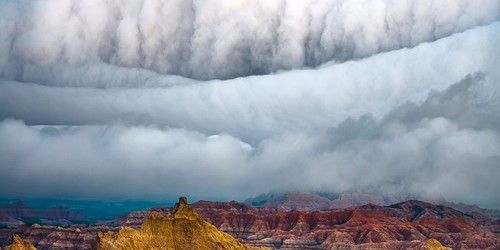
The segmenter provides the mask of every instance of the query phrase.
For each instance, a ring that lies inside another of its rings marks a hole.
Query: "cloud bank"
[[[0,178],[2,195],[83,197],[88,198],[159,198],[187,193],[197,198],[222,199],[232,198],[241,199],[271,190],[307,190],[340,192],[348,189],[378,186],[382,188],[404,188],[420,195],[433,195],[444,194],[448,199],[480,204],[489,207],[498,207],[498,197],[500,170],[498,163],[500,159],[500,116],[496,114],[481,114],[471,102],[484,81],[481,75],[472,75],[453,85],[445,91],[431,93],[423,104],[407,103],[397,107],[379,122],[369,115],[347,120],[333,128],[314,132],[284,132],[251,145],[236,137],[226,134],[208,136],[191,130],[141,126],[29,126],[18,120],[5,120],[0,125],[0,156],[3,160],[3,173]],[[490,117],[490,123],[470,124],[469,120],[480,119],[484,116]]]
[[[0,197],[126,198],[157,199],[182,195],[206,199],[242,199],[269,191],[339,191],[377,187],[387,190],[402,189],[425,195],[443,194],[448,200],[479,204],[487,207],[500,208],[500,165],[500,45],[500,1],[360,1],[170,1],[5,1],[0,1],[0,58]]]

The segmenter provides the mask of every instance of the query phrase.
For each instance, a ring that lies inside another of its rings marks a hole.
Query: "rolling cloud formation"
[[[387,189],[402,189],[425,195],[443,194],[448,200],[474,203],[493,208],[500,208],[500,98],[500,1],[487,0],[423,1],[366,1],[360,0],[276,1],[154,1],[18,1],[2,0],[0,4],[0,182],[0,197],[158,198],[183,194],[206,199],[243,199],[263,192],[304,190],[337,192],[375,186]]]
[[[79,1],[37,0],[33,1],[3,0],[0,4],[0,26],[2,33],[0,40],[0,72],[5,78],[42,83],[48,85],[66,85],[70,79],[73,85],[90,85],[77,79],[83,74],[110,75],[91,67],[92,64],[107,64],[130,68],[146,69],[163,74],[174,74],[202,80],[213,79],[225,79],[306,67],[314,67],[327,62],[340,62],[367,57],[381,52],[412,47],[424,42],[430,42],[473,27],[490,23],[500,18],[500,2],[496,0],[460,0],[444,1],[424,0],[420,1],[410,0],[371,1],[367,0],[316,0],[304,1],[282,0],[240,0],[236,1],[218,0],[201,1],[171,0],[143,0],[135,1],[113,0],[106,1],[96,0]],[[54,76],[65,80],[51,80]],[[121,73],[117,73],[107,77],[112,78]],[[90,67],[90,70],[77,69]]]

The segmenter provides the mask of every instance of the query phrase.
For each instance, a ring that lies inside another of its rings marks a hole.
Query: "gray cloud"
[[[125,71],[108,66],[108,71],[98,71],[92,64],[109,64],[121,67],[150,70],[164,74],[176,74],[198,79],[224,79],[306,67],[313,67],[333,60],[339,62],[367,57],[381,52],[416,46],[421,43],[433,41],[481,25],[485,25],[500,19],[500,2],[496,0],[417,1],[413,0],[382,1],[342,0],[291,1],[287,0],[261,1],[218,1],[154,0],[128,1],[119,0],[103,1],[98,0],[78,1],[32,1],[2,0],[0,8],[0,75],[8,79],[49,85],[100,86],[106,85],[105,79],[121,77],[123,86],[130,86],[130,80],[119,75]],[[141,81],[135,86],[143,86]]]

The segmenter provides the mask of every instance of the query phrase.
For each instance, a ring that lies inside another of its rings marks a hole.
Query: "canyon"
[[[199,201],[190,205],[201,217],[221,231],[227,233],[246,245],[258,247],[267,247],[275,249],[392,249],[423,249],[430,239],[435,239],[445,247],[456,249],[498,249],[500,245],[500,220],[491,218],[476,212],[465,213],[446,206],[433,204],[415,200],[411,200],[387,206],[370,204],[339,209],[331,209],[316,211],[285,210],[271,207],[254,207],[247,204],[234,201],[226,202]],[[142,211],[136,211],[109,221],[101,221],[86,225],[73,225],[66,227],[59,227],[47,225],[31,225],[0,229],[0,244],[4,245],[16,233],[23,239],[33,244],[39,249],[67,248],[76,249],[87,249],[91,248],[100,232],[120,232],[123,227],[139,231],[152,215],[161,218],[172,216],[171,207],[159,206]]]

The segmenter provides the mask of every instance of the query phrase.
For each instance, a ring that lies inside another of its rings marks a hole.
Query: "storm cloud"
[[[448,199],[499,209],[500,144],[500,1],[365,1],[359,0],[271,1],[17,1],[0,1],[0,88],[0,197],[126,198],[157,199],[185,194],[195,198],[224,200],[245,198],[270,191],[319,191],[336,192],[373,187],[384,189],[404,189],[420,195],[443,195]]]
[[[308,67],[314,67],[327,62],[340,62],[367,57],[381,52],[416,46],[424,42],[430,42],[481,25],[486,25],[500,18],[500,2],[496,0],[455,0],[451,1],[413,0],[370,1],[366,0],[318,0],[304,1],[282,0],[242,0],[234,1],[220,0],[198,1],[175,0],[105,1],[97,0],[79,1],[37,0],[33,1],[3,0],[0,4],[0,74],[6,78],[49,85],[96,86],[106,85],[104,81],[96,82],[94,78],[114,78],[123,73],[108,66],[109,70],[96,70],[91,64],[108,64],[122,67],[148,69],[159,73],[180,75],[203,80],[212,79],[224,79]],[[124,86],[131,80],[121,77]]]

